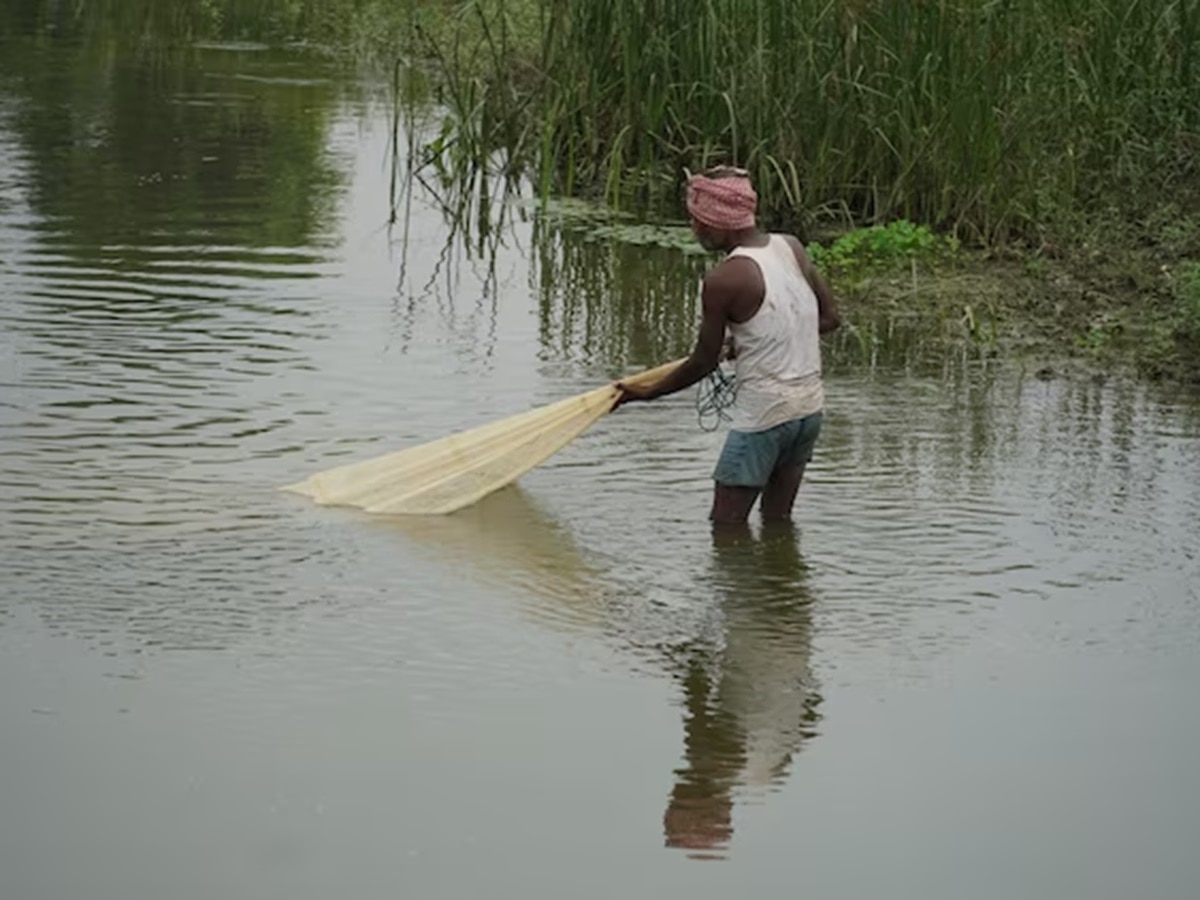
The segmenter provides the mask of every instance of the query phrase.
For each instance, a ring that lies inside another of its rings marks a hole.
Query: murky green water
[[[511,203],[492,237],[449,227],[429,177],[414,183],[390,229],[389,109],[312,57],[211,47],[147,59],[11,41],[0,48],[0,385],[0,896],[13,899],[631,897],[1194,898],[1199,881],[1200,781],[1194,762],[1200,737],[1200,399],[1139,384],[1041,380],[1014,369],[947,365],[944,372],[862,367],[850,354],[830,358],[828,423],[800,503],[797,531],[714,543],[704,520],[718,435],[700,430],[690,394],[620,412],[513,488],[456,517],[393,521],[311,506],[274,488],[335,463],[363,458],[568,395],[687,350],[698,261],[671,251],[588,240]]]

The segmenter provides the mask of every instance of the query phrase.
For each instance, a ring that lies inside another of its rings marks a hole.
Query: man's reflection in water
[[[720,599],[723,621],[720,646],[692,645],[681,661],[681,678],[685,693],[685,767],[678,770],[664,818],[666,845],[692,850],[695,857],[718,857],[732,837],[732,812],[735,792],[768,788],[784,779],[791,759],[807,738],[814,736],[819,699],[810,667],[811,601],[795,528],[790,523],[765,525],[757,538],[748,525],[714,528],[712,581]]]

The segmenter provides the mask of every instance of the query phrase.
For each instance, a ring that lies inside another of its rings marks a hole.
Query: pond
[[[239,45],[190,47],[139,58],[85,45],[10,40],[0,48],[0,552],[0,895],[25,900],[256,897],[320,898],[907,897],[1187,898],[1200,880],[1200,782],[1193,759],[1200,737],[1200,399],[1181,391],[1118,379],[1077,379],[960,359],[906,366],[904,346],[868,359],[845,344],[829,347],[826,426],[797,507],[796,528],[714,539],[705,520],[720,432],[702,429],[692,392],[619,411],[511,488],[449,518],[387,518],[316,506],[276,488],[324,468],[394,450],[586,390],[688,351],[697,279],[709,260],[541,210],[521,196],[467,199],[470,217],[448,215],[448,188],[428,169],[397,187],[388,94],[313,56]]]

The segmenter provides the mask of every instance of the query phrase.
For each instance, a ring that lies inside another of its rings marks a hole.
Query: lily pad
[[[543,201],[535,198],[517,201],[519,205],[532,209],[543,220],[583,236],[590,240],[603,240],[640,246],[653,246],[676,250],[689,255],[701,255],[707,252],[696,241],[688,224],[639,221],[632,214],[574,198],[554,198]]]

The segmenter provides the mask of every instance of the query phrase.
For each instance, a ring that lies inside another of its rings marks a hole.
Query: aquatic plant
[[[678,208],[681,171],[729,161],[752,170],[767,223],[805,231],[819,223],[870,225],[908,219],[971,241],[994,244],[1012,237],[1042,237],[1047,226],[1070,210],[1122,198],[1195,190],[1200,144],[1200,4],[1195,0],[948,0],[902,3],[873,0],[290,0],[95,0],[60,3],[44,0],[23,6],[23,27],[107,34],[116,41],[159,32],[183,39],[298,40],[352,48],[364,57],[398,60],[404,73],[434,73],[447,129],[428,150],[450,172],[496,164],[531,174],[541,194],[589,194],[635,210]]]
[[[539,43],[533,56],[492,60],[487,77],[512,87],[514,69],[525,76],[516,86],[522,105],[505,100],[488,115],[521,109],[524,125],[508,129],[510,140],[525,143],[517,157],[536,167],[542,190],[571,194],[586,190],[629,209],[677,205],[681,171],[729,161],[752,170],[768,223],[804,228],[820,221],[873,224],[905,218],[987,243],[1035,231],[1058,212],[1121,191],[1164,190],[1196,173],[1194,143],[1200,75],[1195,64],[1200,23],[1194,0],[1159,3],[1110,0],[908,3],[769,0],[470,0],[454,7],[498,28],[517,19],[536,24]]]
[[[1200,340],[1200,262],[1190,261],[1180,267],[1176,284],[1176,301],[1181,331],[1184,335]]]
[[[819,241],[809,242],[807,246],[811,257],[818,266],[831,272],[855,278],[868,271],[931,262],[955,251],[958,242],[952,238],[936,236],[927,226],[919,226],[903,219],[888,224],[853,230],[837,238],[827,247]]]

